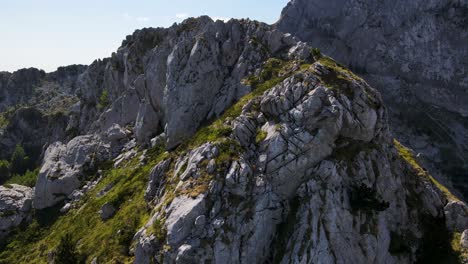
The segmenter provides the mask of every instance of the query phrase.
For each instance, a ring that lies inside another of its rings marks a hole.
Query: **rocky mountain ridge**
[[[392,139],[387,121],[387,112],[380,94],[361,78],[308,44],[263,23],[247,20],[214,21],[207,17],[189,19],[167,29],[142,29],[128,37],[110,58],[94,62],[76,78],[75,94],[80,101],[69,108],[65,130],[75,132],[48,145],[34,190],[12,184],[1,188],[0,202],[0,221],[4,238],[1,243],[0,263],[81,261],[96,263],[128,262],[141,263],[350,263],[407,263],[445,260],[456,261],[465,257],[463,249],[451,247],[450,242],[460,245],[461,234],[468,226],[468,207],[435,181],[418,163],[414,153]],[[21,192],[27,194],[12,204],[10,197],[19,197]]]
[[[68,121],[68,113],[72,105],[78,102],[75,91],[77,87],[76,83],[79,75],[85,71],[86,67],[78,64],[65,67],[59,67],[56,72],[48,73],[34,68],[22,69],[12,73],[6,72],[0,72],[0,149],[1,147],[0,159],[8,159],[12,154],[16,145],[21,144],[27,151],[31,158],[38,162],[47,146],[55,141],[67,139],[66,128]]]

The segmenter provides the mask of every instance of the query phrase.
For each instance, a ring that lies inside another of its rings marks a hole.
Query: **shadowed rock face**
[[[9,159],[16,145],[21,144],[26,150],[29,157],[35,161],[39,158],[49,144],[59,140],[70,139],[70,131],[66,132],[67,125],[69,121],[69,114],[71,106],[78,101],[75,93],[77,77],[88,68],[82,65],[73,65],[59,68],[55,72],[49,73],[34,68],[22,69],[12,73],[0,72],[0,117],[7,122],[0,124],[0,159]]]
[[[23,69],[17,71],[13,73],[5,72],[0,73],[0,112],[4,111],[10,106],[26,102],[32,95],[34,87],[40,84],[41,81],[46,75],[44,71],[33,68]]]
[[[395,1],[293,0],[283,10],[281,18],[276,25],[282,31],[289,32],[319,48],[326,54],[345,64],[361,75],[372,85],[380,90],[388,107],[393,130],[397,137],[422,154],[429,161],[427,165],[436,173],[438,168],[453,184],[455,188],[467,195],[468,191],[466,172],[468,168],[468,67],[466,42],[468,44],[468,1],[407,1],[399,0]]]
[[[78,76],[85,71],[87,67],[83,65],[72,65],[64,67],[59,67],[56,72],[46,73],[42,70],[33,68],[21,69],[12,73],[6,72],[0,72],[0,112],[5,112],[8,108],[20,105],[36,106],[42,109],[50,109],[54,108],[54,101],[50,102],[50,100],[59,97],[59,95],[72,95],[76,87],[75,84]]]

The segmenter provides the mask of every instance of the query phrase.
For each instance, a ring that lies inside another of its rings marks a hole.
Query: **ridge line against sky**
[[[279,19],[282,9],[290,0],[238,0],[234,1],[220,0],[140,0],[133,1],[127,0],[83,0],[76,2],[57,0],[44,0],[40,1],[32,0],[7,0],[2,2],[2,6],[0,10],[0,32],[2,40],[0,44],[0,71],[13,71],[23,68],[36,67],[48,72],[55,71],[57,67],[75,64],[89,64],[96,59],[108,57],[119,47],[123,39],[137,29],[148,27],[168,27],[189,17],[197,17],[203,15],[208,15],[214,19],[227,20],[231,18],[248,18],[272,24]]]

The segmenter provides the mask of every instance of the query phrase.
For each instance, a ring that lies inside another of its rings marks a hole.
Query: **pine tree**
[[[29,168],[29,158],[26,154],[22,146],[18,144],[17,146],[16,144],[15,150],[11,157],[10,164],[10,172],[13,174],[17,174],[21,175],[25,173]]]

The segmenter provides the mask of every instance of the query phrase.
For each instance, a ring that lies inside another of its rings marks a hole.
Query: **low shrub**
[[[5,183],[10,184],[17,184],[30,187],[34,187],[36,183],[38,174],[39,174],[39,169],[35,169],[37,170],[31,171],[27,170],[23,175],[16,174],[6,181]]]

